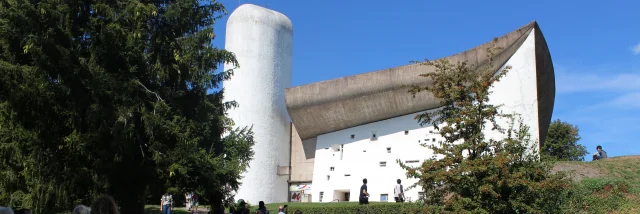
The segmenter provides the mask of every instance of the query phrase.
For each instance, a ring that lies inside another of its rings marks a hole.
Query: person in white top
[[[190,192],[186,192],[185,195],[185,199],[187,210],[190,211],[191,209],[191,199],[192,197]]]
[[[394,189],[394,196],[395,200],[397,203],[401,203],[404,202],[404,195],[403,186],[401,184],[401,180],[399,179],[397,179],[397,183]]]
[[[172,195],[168,194],[170,193],[166,193],[162,196],[161,201],[161,212],[164,214],[170,214],[173,209],[173,204]]]

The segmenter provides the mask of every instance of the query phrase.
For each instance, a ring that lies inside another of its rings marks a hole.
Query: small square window
[[[408,135],[409,131],[407,130],[405,130],[404,133],[406,135]]]
[[[434,138],[432,138],[432,141],[435,142],[437,140]]]
[[[330,180],[330,175],[327,175],[327,180]]]
[[[349,137],[352,139],[356,138],[355,137],[355,135],[353,134]]]
[[[434,132],[431,130],[428,132],[432,134]]]
[[[387,153],[391,153],[391,147],[387,147]]]
[[[334,171],[336,169],[334,167],[330,167],[330,171]]]
[[[352,176],[349,174],[345,174],[345,178],[346,177]]]
[[[386,161],[381,161],[379,164],[380,167],[386,167]]]

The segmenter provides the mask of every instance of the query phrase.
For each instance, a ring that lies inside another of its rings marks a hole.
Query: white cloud
[[[624,107],[635,108],[640,108],[640,92],[633,92],[635,93],[631,93],[625,94],[614,99],[611,103],[613,105]]]
[[[640,90],[640,73],[627,73],[611,74],[589,73],[569,73],[559,72],[556,76],[556,86],[559,93],[583,92],[596,91],[619,91]]]
[[[632,47],[632,51],[634,55],[636,55],[640,54],[640,43],[638,43],[638,44]]]

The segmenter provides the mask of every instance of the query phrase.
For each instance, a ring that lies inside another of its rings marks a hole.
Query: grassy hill
[[[593,162],[556,162],[553,171],[563,171],[569,173],[572,179],[575,183],[572,204],[575,208],[574,211],[582,213],[640,213],[640,156],[625,156],[611,158]]]

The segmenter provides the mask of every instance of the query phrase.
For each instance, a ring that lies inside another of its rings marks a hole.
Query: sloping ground
[[[640,156],[624,156],[622,157],[616,157],[598,161],[590,162],[560,162],[556,163],[552,171],[556,172],[561,171],[568,172],[575,183],[574,192],[572,213],[640,213]]]
[[[586,178],[601,178],[608,177],[630,179],[630,185],[632,182],[640,185],[640,156],[623,156],[621,157],[615,157],[592,162],[568,162],[570,161],[562,162],[557,162],[552,170],[553,172],[562,171],[569,173],[574,181],[579,182]]]

